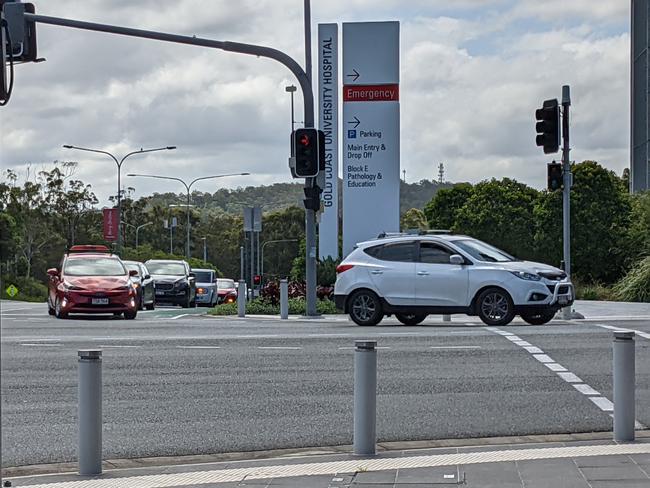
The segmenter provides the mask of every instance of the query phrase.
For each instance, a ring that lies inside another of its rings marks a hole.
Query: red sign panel
[[[119,217],[117,208],[103,208],[103,236],[106,241],[117,241],[118,227]]]
[[[344,85],[343,90],[343,98],[345,102],[361,102],[384,101],[399,101],[399,84],[383,84],[381,85]]]

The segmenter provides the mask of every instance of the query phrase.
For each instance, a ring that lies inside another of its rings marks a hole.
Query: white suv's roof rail
[[[402,232],[383,232],[378,235],[376,239],[390,238],[407,236],[426,235],[448,235],[452,234],[452,231],[443,229],[435,230],[419,230],[415,229],[417,230]]]

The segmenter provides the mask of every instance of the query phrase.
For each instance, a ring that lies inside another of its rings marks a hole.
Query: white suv
[[[574,299],[574,288],[563,271],[551,266],[533,262],[521,261],[490,245],[468,236],[446,234],[430,235],[401,235],[359,243],[337,268],[337,277],[334,294],[337,306],[349,314],[356,324],[371,326],[378,324],[385,315],[395,314],[399,321],[407,325],[417,325],[430,314],[456,314],[478,315],[486,325],[507,325],[517,313],[527,322],[534,325],[547,324],[561,307],[571,305]]]

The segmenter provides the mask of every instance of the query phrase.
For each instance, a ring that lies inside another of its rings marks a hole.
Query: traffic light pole
[[[569,139],[569,120],[570,94],[570,88],[567,84],[562,87],[562,130],[563,142],[562,153],[563,175],[563,246],[564,270],[569,278],[571,271],[570,242],[570,193],[572,178],[569,154],[570,150]],[[571,306],[567,306],[562,309],[562,315],[563,319],[571,319]]]
[[[284,52],[268,47],[234,42],[213,40],[191,36],[187,36],[95,23],[28,13],[24,13],[24,19],[28,22],[36,22],[53,25],[128,36],[218,49],[226,51],[268,58],[278,61],[290,70],[297,79],[303,92],[304,110],[304,126],[308,128],[314,127],[314,99],[310,75],[292,58]],[[315,214],[313,210],[306,209],[306,301],[306,316],[316,316],[316,243]],[[313,178],[306,178],[305,187],[314,185]],[[310,64],[311,58],[309,53],[308,58]]]
[[[306,250],[305,270],[306,290],[306,316],[317,316],[316,299],[316,275],[317,271],[316,266],[316,256],[317,252],[316,243],[316,210],[305,208],[305,228]],[[304,18],[305,40],[305,71],[311,87],[312,69],[311,42],[311,29],[310,0],[304,0]],[[316,178],[305,178],[305,188],[313,188],[316,183]],[[315,127],[313,118],[309,124],[305,118],[305,128]]]

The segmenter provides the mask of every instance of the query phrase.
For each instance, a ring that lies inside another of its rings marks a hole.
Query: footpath
[[[637,431],[635,441],[627,443],[613,442],[611,433],[561,434],[555,435],[378,443],[376,456],[361,457],[352,455],[352,446],[343,446],[214,455],[103,461],[103,475],[92,477],[78,476],[76,463],[7,468],[2,486],[40,488],[231,488],[237,487],[277,488],[436,488],[460,486],[488,488],[650,488],[650,430]],[[589,321],[615,319],[650,320],[650,304],[630,304],[578,301],[574,308]]]

